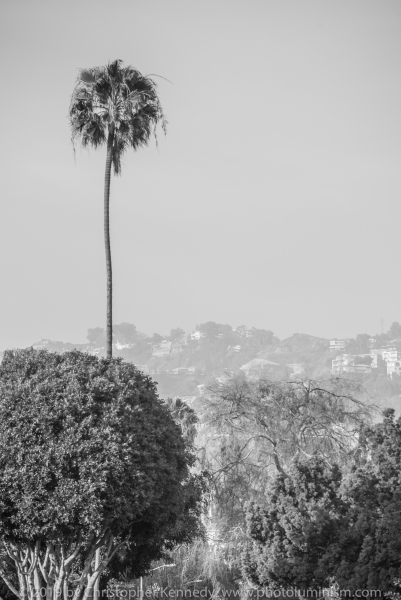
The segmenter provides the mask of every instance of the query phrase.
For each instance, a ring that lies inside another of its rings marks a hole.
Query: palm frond
[[[96,80],[96,76],[93,71],[93,69],[82,69],[79,74],[79,80],[87,84],[93,84]]]
[[[73,144],[78,138],[84,147],[91,145],[95,148],[106,143],[109,133],[113,131],[113,165],[115,174],[121,174],[121,158],[128,148],[136,150],[148,144],[150,137],[154,135],[157,143],[156,129],[159,123],[165,134],[167,122],[157,94],[156,85],[150,77],[144,76],[130,65],[124,67],[121,60],[115,60],[105,66],[80,70],[72,96],[69,113]]]

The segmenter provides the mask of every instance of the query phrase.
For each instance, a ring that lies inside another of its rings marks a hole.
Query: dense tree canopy
[[[295,586],[302,589],[325,587],[328,581],[335,581],[342,590],[349,590],[352,596],[358,590],[380,590],[384,592],[397,590],[395,581],[401,577],[401,419],[395,422],[393,411],[387,410],[382,424],[362,430],[359,452],[354,455],[354,463],[351,469],[330,466],[322,458],[299,459],[289,469],[289,477],[277,476],[271,485],[263,503],[250,505],[248,513],[248,531],[251,539],[243,559],[244,574],[254,583],[265,586]]]
[[[147,568],[152,560],[161,556],[165,548],[192,538],[200,532],[199,519],[201,485],[199,479],[191,476],[188,470],[194,459],[168,407],[158,399],[153,382],[130,365],[118,359],[104,360],[76,351],[60,354],[29,350],[6,352],[0,368],[0,546],[14,562],[19,574],[18,589],[2,570],[0,574],[18,597],[45,587],[50,598],[60,590],[72,588],[75,600],[90,593],[101,572],[108,566],[118,572],[118,564],[124,565],[128,554],[133,572],[138,575]],[[100,563],[94,564],[95,552],[100,549]]]
[[[394,590],[393,583],[395,578],[401,578],[401,418],[394,420],[394,410],[388,409],[384,414],[384,421],[376,426],[364,430],[360,443],[361,458],[346,477],[343,486],[343,496],[350,506],[343,529],[339,532],[337,544],[330,547],[325,558],[325,571],[331,570],[340,585],[354,590],[365,587],[386,590]]]
[[[87,338],[90,344],[93,344],[99,346],[105,345],[106,341],[106,334],[105,329],[104,329],[100,327],[96,327],[94,328],[89,328],[87,334]]]
[[[178,340],[185,336],[185,332],[182,328],[178,327],[176,328],[171,329],[169,337],[170,340],[173,341]]]
[[[119,342],[125,344],[133,344],[144,336],[138,332],[135,325],[129,323],[123,322],[124,323],[117,324],[113,326],[113,337]]]
[[[264,505],[251,504],[248,511],[248,531],[252,541],[244,555],[243,564],[245,574],[256,584],[266,586],[309,588],[325,587],[326,574],[319,569],[319,564],[322,548],[326,548],[335,538],[337,526],[346,507],[337,492],[341,483],[341,472],[337,466],[332,467],[319,458],[313,458],[308,461],[298,460],[289,468],[289,477],[278,476],[271,484]]]
[[[401,339],[401,326],[399,322],[393,322],[389,330],[389,335],[394,339]]]

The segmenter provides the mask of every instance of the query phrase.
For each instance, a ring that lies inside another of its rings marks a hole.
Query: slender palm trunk
[[[108,136],[105,174],[104,193],[104,235],[106,259],[107,283],[107,304],[106,327],[106,354],[107,358],[112,358],[112,267],[110,241],[109,211],[110,191],[111,170],[112,162],[112,153],[114,137],[114,131],[111,130]]]

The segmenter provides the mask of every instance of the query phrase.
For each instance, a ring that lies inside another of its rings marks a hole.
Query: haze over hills
[[[296,333],[281,341],[269,330],[249,328],[243,325],[236,328],[210,321],[196,326],[193,332],[187,333],[181,328],[172,329],[169,335],[165,336],[155,333],[151,336],[139,332],[134,324],[124,323],[114,325],[114,345],[113,354],[133,363],[157,381],[160,397],[181,397],[192,399],[202,394],[209,381],[216,378],[220,381],[239,373],[254,379],[262,378],[294,380],[299,379],[327,379],[338,374],[360,380],[372,400],[382,407],[392,407],[401,412],[401,380],[399,359],[401,355],[401,326],[394,322],[387,333],[372,337],[368,334],[358,334],[356,338],[336,341],[301,333]],[[88,344],[80,344],[42,339],[32,345],[36,349],[63,352],[76,348],[99,356],[105,356],[105,330],[98,327],[87,331]],[[340,368],[333,372],[333,358],[340,362]],[[389,364],[395,367],[389,374]]]

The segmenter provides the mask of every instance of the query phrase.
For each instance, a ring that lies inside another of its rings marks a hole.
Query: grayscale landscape
[[[395,0],[158,0],[4,1],[0,9],[2,108],[0,253],[2,277],[0,323],[0,600],[200,599],[340,598],[401,600],[401,279],[398,275],[401,210],[401,4]]]

